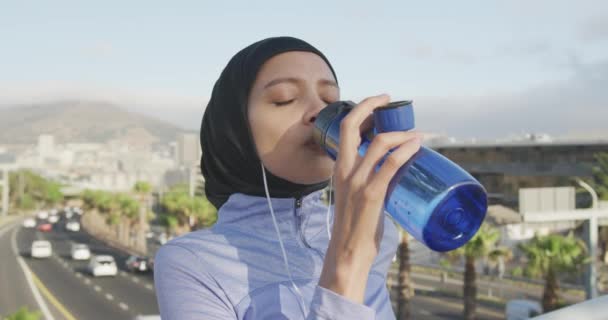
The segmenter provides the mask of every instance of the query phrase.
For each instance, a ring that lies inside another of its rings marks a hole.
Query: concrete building
[[[185,167],[189,168],[198,165],[200,161],[201,151],[198,133],[183,133],[178,136],[176,147],[176,157],[177,165],[181,167]]]
[[[54,154],[55,144],[54,136],[46,134],[38,136],[38,153],[41,159],[44,159],[53,155]]]
[[[542,139],[533,141],[463,144],[447,144],[430,146],[435,150],[460,165],[480,181],[488,191],[491,204],[502,204],[512,208],[517,208],[520,188],[567,186],[573,186],[572,176],[586,178],[591,176],[596,154],[603,152],[608,152],[608,140],[600,141],[568,141],[564,142]]]

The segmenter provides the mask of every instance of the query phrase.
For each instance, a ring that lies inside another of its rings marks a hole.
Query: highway
[[[0,314],[4,315],[15,311],[21,306],[25,305],[32,309],[40,309],[36,303],[35,292],[39,292],[53,319],[133,319],[137,315],[159,314],[153,284],[152,274],[134,274],[125,270],[124,261],[129,255],[104,245],[84,232],[71,232],[64,229],[64,220],[56,223],[52,232],[41,232],[34,229],[26,229],[17,224],[0,235],[0,253],[3,258],[0,282]],[[88,244],[93,254],[108,254],[114,256],[120,271],[116,277],[93,278],[86,271],[87,261],[73,261],[70,257],[70,245],[74,242]],[[53,247],[53,256],[48,259],[30,259],[30,247],[33,240],[49,240]],[[30,270],[34,289],[27,285],[26,273],[19,265],[19,256],[25,262],[26,268]]]
[[[15,312],[20,306],[27,306],[31,309],[42,310],[48,319],[133,319],[138,315],[154,315],[159,313],[156,301],[152,274],[133,274],[124,269],[124,261],[129,255],[108,246],[92,237],[83,231],[75,232],[65,230],[65,219],[61,219],[51,232],[41,232],[34,229],[23,228],[19,222],[0,227],[0,256],[2,260],[2,267],[0,271],[0,316]],[[436,289],[442,286],[434,277],[413,274],[418,293],[412,300],[412,319],[460,319],[462,312],[462,299],[440,295]],[[93,254],[108,254],[114,256],[120,269],[119,274],[115,277],[94,278],[86,272],[87,261],[73,261],[70,257],[70,247],[72,243],[88,244]],[[30,247],[33,240],[49,240],[53,247],[53,256],[48,259],[30,259]],[[478,310],[478,319],[503,319],[503,308],[480,303]],[[449,282],[448,286],[457,289],[462,285]],[[520,296],[524,293],[513,293]]]

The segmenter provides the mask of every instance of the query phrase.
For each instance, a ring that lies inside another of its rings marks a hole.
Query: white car
[[[71,219],[73,216],[73,212],[69,210],[65,211],[65,218],[67,219]]]
[[[532,300],[517,299],[508,301],[505,306],[505,316],[506,320],[523,320],[532,318],[542,314],[542,307],[540,303]]]
[[[51,215],[57,215],[58,214],[58,210],[56,209],[52,209],[50,212]]]
[[[42,220],[46,220],[48,217],[48,212],[46,211],[39,211],[37,214],[37,218]]]
[[[90,259],[91,255],[91,253],[89,247],[85,244],[72,244],[71,249],[71,256],[73,260],[86,260]]]
[[[77,232],[80,231],[80,227],[81,227],[79,222],[77,221],[70,221],[66,223],[66,229],[73,232]]]
[[[59,220],[59,216],[55,215],[50,215],[48,218],[48,222],[54,224],[58,222]]]
[[[89,272],[95,277],[102,276],[117,276],[118,270],[114,257],[109,255],[98,255],[91,258],[88,268]]]
[[[32,242],[31,249],[31,257],[34,258],[47,258],[52,256],[52,246],[50,242],[45,240],[37,240]]]
[[[22,226],[25,228],[35,228],[36,226],[36,220],[32,218],[28,218],[23,221]]]

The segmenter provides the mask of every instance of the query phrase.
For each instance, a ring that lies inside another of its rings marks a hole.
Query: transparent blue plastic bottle
[[[385,201],[385,210],[409,233],[432,250],[442,252],[453,250],[463,245],[475,235],[484,219],[487,211],[487,193],[479,182],[463,169],[437,152],[423,146],[405,165],[400,168],[390,183]],[[393,131],[406,131],[414,128],[413,107],[411,101],[397,101],[374,111],[374,128],[362,136],[362,142],[358,150],[360,155],[364,155],[374,136],[379,133]],[[355,104],[349,101],[339,101],[329,105],[320,112],[315,122],[315,139],[334,160],[338,157],[339,143],[340,123]]]

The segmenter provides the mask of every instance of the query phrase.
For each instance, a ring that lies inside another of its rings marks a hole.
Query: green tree
[[[571,232],[568,236],[564,236],[555,234],[544,236],[536,236],[528,242],[520,244],[519,247],[525,255],[527,259],[527,263],[524,269],[526,275],[535,277],[542,276],[545,280],[542,302],[544,312],[552,311],[558,307],[559,299],[559,282],[558,275],[561,273],[572,273],[580,271],[584,264],[590,261],[585,243],[581,239],[575,238]]]
[[[39,320],[42,316],[40,312],[38,311],[31,311],[26,307],[21,307],[18,311],[4,318],[6,320]]]
[[[447,254],[453,260],[458,258],[464,257],[465,261],[465,268],[463,289],[464,309],[464,319],[471,320],[476,318],[477,295],[476,272],[475,265],[477,259],[481,259],[495,261],[500,257],[508,258],[511,254],[507,248],[501,247],[497,247],[497,244],[500,239],[500,231],[487,225],[483,225],[472,239],[468,241],[465,245]]]
[[[409,235],[404,229],[401,233],[401,242],[398,251],[399,264],[398,283],[398,301],[397,320],[405,320],[410,319],[411,309],[410,303],[413,295],[413,290],[410,272],[411,270],[409,244]]]
[[[136,182],[133,188],[134,191],[139,194],[148,194],[152,191],[152,187],[150,183],[141,181],[137,181],[139,182]]]
[[[191,198],[186,187],[178,186],[166,192],[161,201],[161,206],[164,212],[165,217],[161,219],[171,231],[178,231],[187,232],[193,229],[202,228],[210,226],[217,220],[217,212],[214,206],[204,197],[197,196]]]
[[[599,153],[594,156],[595,162],[594,166],[592,168],[592,174],[591,181],[588,182],[594,189],[598,193],[598,197],[602,200],[608,200],[608,151],[603,153]]]
[[[61,191],[61,184],[47,179],[29,170],[20,170],[15,172],[11,172],[9,176],[10,193],[9,197],[12,205],[20,209],[28,210],[43,206],[55,206],[63,201],[63,195]]]

